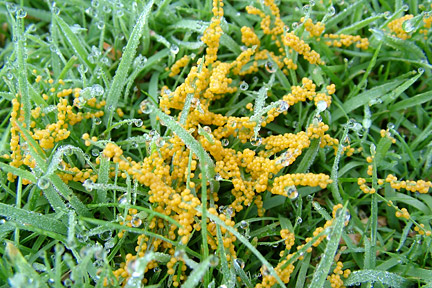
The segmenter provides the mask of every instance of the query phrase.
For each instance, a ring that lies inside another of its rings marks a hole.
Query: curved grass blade
[[[342,234],[344,226],[345,220],[345,214],[346,208],[345,206],[337,211],[339,215],[335,218],[331,233],[330,238],[320,262],[316,268],[314,273],[313,278],[309,287],[312,288],[320,288],[324,287],[324,283],[326,280],[327,276],[334,261],[334,257],[337,251]]]
[[[110,114],[108,123],[110,123],[112,118],[112,114],[110,110],[115,110],[116,106],[124,87],[126,83],[127,72],[131,66],[135,56],[138,45],[143,34],[144,28],[149,14],[153,5],[154,0],[150,0],[147,4],[144,9],[144,10],[138,18],[137,24],[134,27],[129,40],[127,44],[121,60],[117,69],[109,90],[106,101],[105,111],[109,116]]]
[[[270,274],[276,279],[280,286],[286,288],[286,285],[285,285],[277,274],[273,267],[259,251],[242,235],[232,227],[225,224],[225,222],[223,221],[218,217],[212,214],[208,214],[208,218],[212,220],[217,224],[223,227],[232,234],[250,250],[261,262],[263,264],[268,268]],[[197,207],[196,209],[201,209]]]
[[[358,283],[375,282],[379,282],[385,285],[392,287],[396,287],[400,288],[411,287],[412,283],[408,280],[394,273],[389,272],[385,271],[373,270],[359,270],[361,271],[356,271],[350,274],[349,278],[345,281],[344,285],[349,286],[358,285]]]
[[[182,286],[182,287],[187,288],[191,288],[196,287],[196,286],[201,280],[204,275],[210,266],[211,265],[211,261],[214,256],[213,255],[208,257],[205,260],[200,263],[198,267],[194,269],[190,275],[189,275],[187,280]]]

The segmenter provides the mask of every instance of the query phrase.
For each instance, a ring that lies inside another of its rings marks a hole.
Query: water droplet
[[[302,10],[304,14],[308,14],[309,13],[311,9],[310,5],[306,4],[308,5],[304,5],[302,9]]]
[[[402,6],[402,10],[404,11],[408,11],[409,9],[409,5],[405,4]]]
[[[224,209],[224,214],[229,217],[233,217],[232,216],[234,212],[233,208],[231,207],[226,207],[225,211]]]
[[[120,206],[126,206],[124,205],[128,204],[127,194],[125,194],[123,195],[118,198],[118,202]]]
[[[100,151],[96,148],[92,149],[91,152],[92,156],[97,157],[100,155]]]
[[[329,6],[328,10],[327,8],[327,13],[330,17],[331,16],[335,15],[335,11],[336,13],[334,6]]]
[[[160,272],[162,269],[158,266],[157,266],[153,268],[153,272],[156,273]]]
[[[299,224],[303,223],[302,222],[302,219],[299,215],[296,219],[296,223]]]
[[[218,181],[219,181],[223,180],[222,176],[218,173],[216,173],[214,177],[215,180]]]
[[[288,197],[289,198],[293,200],[297,198],[298,196],[298,192],[295,186],[293,185],[285,187],[285,192],[287,193]]]
[[[364,128],[367,129],[369,129],[371,127],[372,123],[371,119],[369,119],[365,118],[364,120],[363,118],[363,123],[362,123]]]
[[[179,47],[177,45],[173,44],[171,44],[170,48],[170,52],[173,54],[177,54],[179,51]]]
[[[151,104],[149,100],[143,100],[140,104],[140,111],[145,114],[149,114],[151,113],[153,109]]]
[[[27,12],[25,10],[21,9],[20,9],[18,11],[17,9],[16,16],[18,18],[25,18],[27,16]]]
[[[209,261],[211,267],[216,267],[219,263],[219,259],[216,255],[212,255]]]
[[[306,198],[308,201],[313,201],[314,197],[313,199],[313,195],[307,195]]]
[[[268,60],[265,64],[265,69],[266,67],[267,72],[271,73],[275,73],[277,69],[277,65],[273,64],[273,62],[269,61]]]
[[[174,257],[179,258],[183,258],[186,254],[186,253],[183,249],[179,249],[175,251],[174,256]]]
[[[247,221],[243,220],[240,222],[240,227],[243,229],[247,229],[249,227],[249,223]]]
[[[83,183],[84,188],[88,191],[89,191],[89,192],[93,190],[93,187],[92,187],[94,184],[93,180],[89,179],[86,179]]]
[[[405,32],[409,33],[415,30],[416,28],[412,19],[409,19],[407,20],[402,23],[402,27]]]
[[[277,110],[278,113],[282,113],[288,110],[289,109],[289,105],[286,101],[282,100],[280,100],[278,105]]]
[[[394,130],[395,126],[393,123],[389,122],[387,125],[387,128],[392,130],[393,128]]]
[[[227,139],[222,139],[221,142],[222,146],[224,146],[225,147],[229,145],[229,140]]]
[[[14,77],[14,76],[11,72],[7,72],[6,76],[8,80],[12,80]]]
[[[110,6],[106,5],[104,5],[103,8],[103,12],[107,14],[110,13],[111,13],[112,10]]]
[[[299,25],[298,22],[293,22],[292,24],[292,28],[293,30],[297,29]]]
[[[326,110],[328,105],[327,104],[325,101],[322,100],[318,102],[316,106],[317,107],[317,111],[320,112],[322,112]]]
[[[420,74],[424,73],[425,69],[424,71],[424,68],[420,67],[418,70],[418,74],[419,72]]]
[[[234,263],[239,267],[242,269],[244,269],[245,265],[245,262],[240,258],[236,258],[235,260],[234,258]]]
[[[134,122],[135,126],[138,127],[142,127],[143,123],[144,122],[140,119],[136,119]]]
[[[248,89],[249,87],[248,83],[247,83],[244,81],[241,82],[239,87],[241,88],[239,89],[244,91]]]
[[[98,117],[94,118],[93,119],[95,125],[100,125],[102,122],[102,120]]]
[[[97,0],[92,0],[91,2],[91,6],[95,8],[99,7],[99,1]]]
[[[0,225],[5,224],[7,221],[4,219],[0,219]]]
[[[257,136],[258,137],[252,137],[250,140],[251,145],[256,146],[260,146],[262,142],[262,138]]]
[[[160,148],[164,146],[165,145],[165,141],[162,137],[158,137],[155,141],[156,146]]]
[[[7,9],[11,14],[16,12],[17,8],[17,5],[13,3],[8,2],[7,4],[6,2]]]
[[[262,265],[261,270],[263,276],[265,276],[269,275],[269,271],[267,266],[266,265]]]
[[[131,222],[132,227],[136,227],[135,228],[140,226],[142,225],[142,221],[139,217],[135,215],[135,216],[132,217]]]
[[[46,178],[42,177],[43,178],[39,178],[37,182],[37,185],[41,190],[48,189],[50,185],[50,181]]]
[[[284,152],[276,162],[276,163],[281,165],[285,167],[290,165],[291,160],[293,155],[292,154],[290,151],[285,151],[287,152]]]
[[[119,17],[125,16],[124,15],[124,11],[122,10],[117,10],[116,12],[116,16]]]
[[[52,11],[55,15],[59,15],[60,13],[60,9],[58,7],[54,7],[53,6]]]

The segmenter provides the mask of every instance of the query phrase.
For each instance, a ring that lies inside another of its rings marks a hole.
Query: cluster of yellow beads
[[[255,33],[253,29],[249,27],[245,26],[244,25],[241,29],[242,36],[242,40],[241,40],[244,44],[248,46],[252,46],[256,45],[258,46],[260,45],[260,41],[258,37]]]
[[[304,24],[305,30],[309,32],[311,36],[318,37],[323,33],[325,29],[325,25],[322,23],[318,21],[318,22],[314,24],[311,18],[309,18],[305,21],[303,16],[300,21],[305,23]]]
[[[408,220],[410,219],[410,215],[406,208],[402,208],[400,211],[396,211],[395,214],[396,217],[401,218],[406,218],[404,219]]]
[[[420,225],[415,227],[415,228],[413,229],[421,235],[431,236],[432,235],[432,231],[428,230],[425,231],[425,226],[424,224],[420,224]]]
[[[399,18],[398,18],[392,21],[387,25],[388,27],[397,37],[405,40],[411,38],[411,35],[406,32],[403,28],[403,24],[405,21],[410,19],[413,18],[413,15],[409,14]]]
[[[179,74],[181,69],[186,66],[189,62],[190,61],[190,57],[188,55],[184,55],[183,57],[179,59],[172,65],[170,74],[169,75],[170,77],[174,77],[174,76]]]
[[[428,193],[429,190],[432,186],[432,182],[430,181],[426,181],[422,180],[414,181],[410,180],[406,181],[398,181],[397,177],[391,174],[390,174],[386,177],[385,182],[390,183],[390,186],[396,190],[405,189],[411,192],[418,192],[424,194]]]
[[[341,274],[345,279],[346,277],[347,279],[351,272],[349,269],[343,270],[345,271],[342,270],[343,266],[343,263],[339,261],[339,262],[336,263],[336,266],[334,270],[333,269],[333,274],[328,276],[326,280],[330,281],[331,285],[332,288],[340,288],[345,287],[341,278]]]
[[[389,129],[384,130],[383,128],[381,131],[380,129],[380,135],[382,138],[386,137],[391,140],[391,141],[394,145],[396,143],[396,139],[392,137],[390,132]]]
[[[368,49],[369,45],[369,41],[368,38],[363,38],[358,35],[353,36],[355,35],[335,34],[324,34],[324,36],[325,44],[329,46],[340,47],[344,46],[346,47],[350,46],[355,43],[356,43],[356,47],[364,50]]]

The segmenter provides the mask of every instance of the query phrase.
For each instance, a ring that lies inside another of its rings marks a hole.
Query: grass
[[[170,1],[78,0],[50,2],[39,0],[0,3],[0,153],[0,241],[0,287],[314,287],[432,287],[431,224],[432,204],[432,167],[431,4],[427,1],[310,1],[278,0],[278,10],[262,1],[225,1],[223,6],[217,1]],[[259,13],[269,16],[273,37],[266,30]],[[336,42],[346,36],[351,43]],[[248,5],[260,10],[255,14]],[[250,35],[243,27],[252,27]]]

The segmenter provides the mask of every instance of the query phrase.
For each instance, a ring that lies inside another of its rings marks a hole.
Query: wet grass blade
[[[316,268],[309,288],[323,288],[326,280],[327,276],[334,261],[334,257],[337,251],[344,227],[346,206],[338,210],[339,215],[333,220],[332,231],[330,235],[330,238],[320,262]]]
[[[126,83],[127,74],[131,66],[135,56],[138,45],[143,34],[144,28],[149,14],[153,5],[153,0],[152,0],[147,3],[144,10],[138,18],[137,24],[134,27],[124,52],[121,60],[117,69],[107,96],[105,110],[110,116],[108,123],[110,123],[112,116],[112,112],[116,107],[124,87]]]

